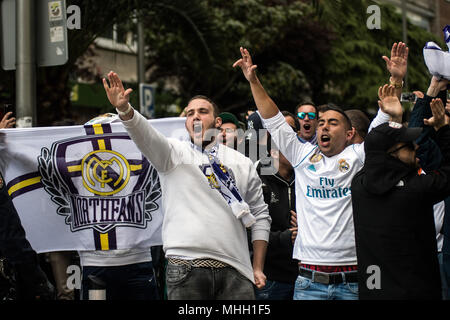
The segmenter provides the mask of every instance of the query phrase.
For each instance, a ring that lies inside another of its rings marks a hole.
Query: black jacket
[[[264,269],[264,273],[269,280],[294,284],[298,274],[298,261],[292,259],[293,250],[293,246],[291,238],[290,210],[295,211],[295,185],[294,174],[288,182],[277,173],[273,175],[260,175],[261,163],[259,163],[257,169],[263,184],[263,191],[264,199],[269,208],[269,213],[272,219],[271,228],[265,262]]]
[[[450,128],[446,125],[437,132],[436,141],[441,150],[443,156],[440,168],[425,175],[419,175],[416,169],[407,166],[400,161],[386,154],[367,150],[364,167],[352,180],[352,196],[359,278],[359,291],[360,299],[441,299],[441,286],[437,254],[436,235],[432,205],[445,199],[450,193]],[[368,269],[372,265],[380,268],[381,289],[369,289],[367,284],[374,279]]]
[[[18,291],[18,299],[34,299],[39,296],[42,299],[52,299],[54,296],[54,288],[48,281],[47,277],[40,267],[37,255],[26,238],[25,232],[22,226],[20,219],[9,195],[3,178],[0,173],[0,257],[5,257],[7,261],[15,271],[15,278]]]

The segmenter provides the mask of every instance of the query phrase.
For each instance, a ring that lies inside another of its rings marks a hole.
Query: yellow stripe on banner
[[[67,168],[69,173],[74,172],[82,171],[82,169],[81,165],[78,165],[74,166],[68,166]]]
[[[106,233],[102,233],[101,232],[100,237],[101,250],[109,250],[109,245],[108,234]]]
[[[100,124],[94,124],[93,127],[95,135],[99,135],[104,133],[103,130],[102,125]]]
[[[135,171],[142,170],[142,165],[130,165],[130,171]]]
[[[99,146],[99,150],[106,150],[105,141],[102,139],[101,139],[97,141]]]
[[[35,184],[40,183],[41,179],[40,175],[39,177],[37,177],[25,180],[18,183],[11,187],[8,191],[9,195],[21,189]]]
[[[101,124],[94,124],[93,127],[95,135],[100,135],[104,134],[104,132]],[[102,138],[101,140],[98,140],[99,150],[106,150],[105,142]]]

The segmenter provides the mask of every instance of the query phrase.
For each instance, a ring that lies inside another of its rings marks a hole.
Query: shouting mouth
[[[325,134],[324,134],[320,136],[320,140],[321,146],[326,147],[328,147],[330,145],[330,141],[331,139],[329,135]]]
[[[311,125],[309,124],[304,124],[303,127],[305,131],[309,132],[311,128]]]

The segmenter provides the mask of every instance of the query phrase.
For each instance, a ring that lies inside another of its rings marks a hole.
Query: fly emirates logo
[[[319,177],[319,183],[320,187],[316,188],[309,185],[307,185],[306,196],[310,198],[329,199],[334,199],[343,198],[351,195],[351,191],[350,187],[335,187],[335,179],[331,179],[324,177]]]

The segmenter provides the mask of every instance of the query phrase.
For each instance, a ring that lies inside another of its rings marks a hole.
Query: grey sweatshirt
[[[229,264],[254,283],[253,271],[250,260],[246,229],[240,220],[234,216],[231,209],[218,190],[214,175],[210,167],[207,155],[187,141],[181,141],[177,139],[167,138],[151,126],[142,115],[135,110],[133,118],[123,123],[130,136],[140,150],[159,172],[162,192],[162,205],[164,212],[164,216],[162,232],[163,248],[167,257],[172,256],[195,258],[210,258]],[[256,217],[256,222],[251,228],[252,241],[259,240],[268,241],[271,221],[267,206],[264,202],[263,198],[261,181],[251,160],[233,149],[220,145],[218,151],[218,158],[235,179],[237,187],[242,197],[248,204],[252,214]]]

